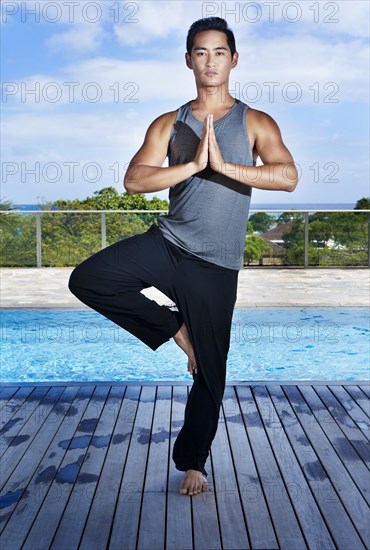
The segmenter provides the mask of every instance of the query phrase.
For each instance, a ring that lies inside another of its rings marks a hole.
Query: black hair
[[[209,17],[207,18],[199,19],[193,23],[189,29],[186,41],[186,48],[189,55],[190,55],[194,44],[194,39],[196,34],[200,32],[211,30],[217,30],[225,33],[227,38],[227,42],[231,52],[232,57],[236,50],[235,39],[233,32],[228,26],[227,22],[225,19],[218,17]]]

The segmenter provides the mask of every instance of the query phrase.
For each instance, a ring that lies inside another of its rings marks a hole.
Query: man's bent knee
[[[83,278],[81,275],[81,270],[80,266],[76,266],[70,275],[68,283],[68,287],[71,292],[77,297],[78,297],[83,287],[84,287],[83,282]]]

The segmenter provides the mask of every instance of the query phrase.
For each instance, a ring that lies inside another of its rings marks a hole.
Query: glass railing
[[[244,252],[244,267],[266,266],[317,267],[370,267],[370,210],[257,210],[251,209]],[[63,267],[74,266],[101,249],[122,239],[145,232],[159,217],[167,212],[158,210],[80,210],[35,210],[23,211],[12,210],[1,212],[0,220],[1,246],[1,267]],[[266,214],[258,219],[253,214]]]

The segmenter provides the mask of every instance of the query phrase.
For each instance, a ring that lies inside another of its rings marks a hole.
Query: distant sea
[[[265,203],[255,203],[251,202],[250,210],[271,210],[275,209],[280,210],[305,210],[309,209],[314,210],[353,210],[356,204],[352,203],[327,203],[329,204],[321,203],[305,203],[307,204],[299,203],[295,203],[289,204],[285,203],[281,204]],[[40,210],[40,207],[36,204],[16,204],[15,208],[26,211],[29,210]]]

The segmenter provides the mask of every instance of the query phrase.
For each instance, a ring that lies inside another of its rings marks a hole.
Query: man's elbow
[[[124,179],[123,184],[123,186],[128,195],[132,195],[138,192],[135,188],[134,183],[136,182],[130,178],[126,176]]]
[[[137,170],[137,166],[133,165],[131,162],[125,174],[123,182],[123,186],[128,195],[132,195],[139,192],[137,188],[138,181],[136,176],[135,178],[135,173]]]
[[[125,190],[128,195],[132,195],[135,194],[134,190],[124,182],[123,186]]]
[[[291,182],[285,187],[285,191],[290,192],[290,193],[294,191],[297,186],[298,182],[298,180]]]
[[[289,192],[293,192],[297,186],[298,182],[298,174],[297,170],[294,165],[288,165],[286,172],[284,176],[284,187],[285,191]]]

